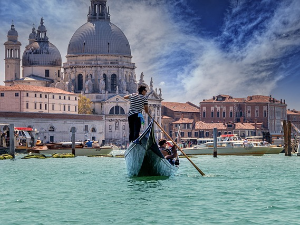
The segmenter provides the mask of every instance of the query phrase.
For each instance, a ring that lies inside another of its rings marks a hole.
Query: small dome
[[[42,32],[46,32],[47,31],[45,26],[43,25],[41,25],[38,27],[38,31]]]
[[[71,39],[69,43],[67,54],[70,55],[96,54],[107,54],[126,55],[131,56],[131,52],[129,43],[126,37],[120,28],[106,20],[97,20],[99,21],[88,22],[81,26],[74,34]]]
[[[52,43],[48,42],[33,42],[33,43],[27,46],[26,46],[22,59],[22,66],[30,66],[34,65],[39,66],[61,66],[62,64],[62,60],[61,55],[59,51]]]
[[[31,33],[29,36],[29,39],[35,39],[36,34],[35,33]]]
[[[8,36],[14,36],[18,37],[18,32],[15,30],[14,25],[11,25],[11,28],[8,32]]]

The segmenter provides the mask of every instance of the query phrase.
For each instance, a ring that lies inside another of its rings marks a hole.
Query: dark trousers
[[[135,140],[139,137],[139,133],[141,128],[141,121],[139,117],[138,118],[138,114],[134,114],[128,117],[129,127],[129,140],[130,142]]]

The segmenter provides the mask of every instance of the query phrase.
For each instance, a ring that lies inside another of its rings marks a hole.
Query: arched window
[[[96,128],[94,127],[92,127],[91,130],[91,132],[96,132]]]
[[[125,114],[125,112],[123,108],[119,106],[115,106],[111,108],[109,114]]]
[[[84,90],[83,89],[83,76],[84,75],[80,74],[79,73],[77,82],[78,84],[78,91]]]
[[[116,92],[117,82],[117,78],[116,74],[112,74],[111,77],[111,91],[112,93]]]
[[[105,84],[105,87],[104,89],[106,92],[107,88],[107,78],[106,74],[103,74],[103,80]]]

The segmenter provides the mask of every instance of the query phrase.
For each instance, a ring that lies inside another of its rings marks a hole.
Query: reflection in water
[[[133,188],[137,188],[137,190],[141,191],[145,191],[149,188],[158,188],[162,187],[162,183],[159,181],[166,180],[170,177],[162,176],[145,176],[143,177],[132,177],[128,179],[129,185],[128,183],[128,187]]]

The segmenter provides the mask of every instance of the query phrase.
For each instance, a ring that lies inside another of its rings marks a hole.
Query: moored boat
[[[242,141],[222,141],[217,143],[217,155],[253,155],[260,156],[265,154],[267,150],[266,148],[258,148],[254,147],[252,143],[249,143],[245,145]],[[208,142],[202,145],[197,145],[193,147],[189,148],[186,148],[182,149],[186,155],[213,155],[214,151],[214,149],[213,142]]]
[[[114,149],[114,147],[112,146],[102,146],[100,147],[75,147],[75,156],[90,156],[105,155],[109,155]],[[59,154],[63,154],[72,153],[72,147],[64,147],[60,145],[56,144],[54,148],[54,145],[53,145],[49,148],[46,146],[38,146],[33,149],[30,150],[31,153],[34,153],[46,155]]]
[[[127,169],[128,175],[132,177],[133,176],[170,176],[174,174],[177,170],[179,166],[171,165],[164,157],[160,151],[154,137],[153,120],[149,124],[149,126],[145,130],[139,137],[139,138],[130,144],[125,153],[125,158]]]

